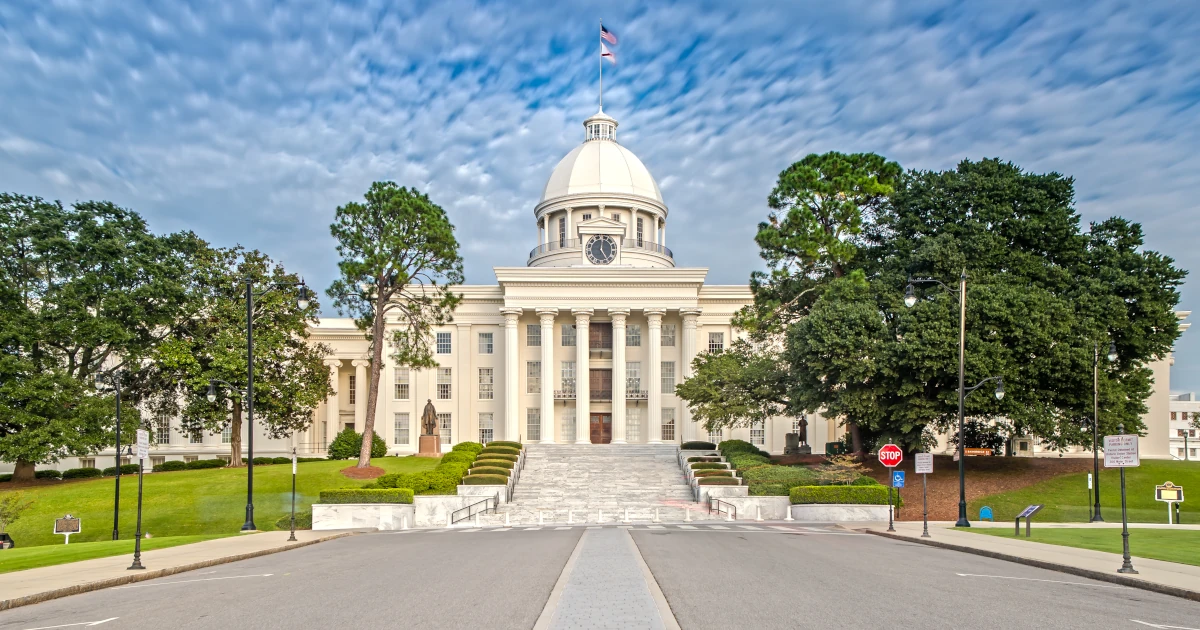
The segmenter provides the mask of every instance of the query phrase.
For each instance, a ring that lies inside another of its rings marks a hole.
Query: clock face
[[[613,238],[607,235],[595,235],[588,241],[585,249],[588,260],[594,264],[609,264],[615,259],[616,251],[616,244]]]

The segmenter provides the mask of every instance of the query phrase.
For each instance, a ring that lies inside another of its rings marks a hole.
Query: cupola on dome
[[[559,198],[587,194],[617,194],[639,196],[663,204],[662,195],[656,182],[642,162],[633,153],[616,142],[615,132],[618,122],[601,110],[584,121],[585,141],[565,156],[554,169],[545,187],[539,204]]]

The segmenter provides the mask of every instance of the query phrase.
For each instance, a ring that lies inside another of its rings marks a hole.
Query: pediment
[[[577,228],[580,235],[589,234],[601,234],[618,235],[625,236],[627,229],[627,224],[607,217],[596,217],[579,223]]]

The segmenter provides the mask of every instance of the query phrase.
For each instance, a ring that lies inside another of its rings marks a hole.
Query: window
[[[571,391],[575,391],[575,361],[563,361],[561,365],[561,379],[562,389]]]
[[[527,408],[527,432],[526,439],[537,441],[541,441],[541,410],[538,408]]]
[[[394,374],[394,398],[397,400],[409,400],[410,396],[410,371],[408,367],[396,367]]]
[[[611,214],[612,220],[620,222],[621,218],[619,213],[613,213]]]
[[[636,241],[638,246],[641,247],[643,244],[644,232],[644,220],[641,218],[637,218],[636,223]]]
[[[452,398],[452,368],[440,367],[437,370],[437,399],[442,400],[448,400]]]
[[[529,361],[527,364],[527,394],[540,394],[542,385],[541,382],[541,361]]]
[[[170,422],[168,417],[161,416],[155,419],[154,426],[154,434],[155,444],[160,445],[166,445],[170,444]]]
[[[582,221],[586,221],[591,219],[592,215],[589,213],[585,213],[583,214],[582,215]]]
[[[436,354],[451,354],[452,350],[451,333],[447,332],[436,332]]]
[[[228,466],[231,462],[231,457],[227,455],[220,455],[216,458],[221,460]],[[193,458],[193,461],[195,461],[195,458]]]
[[[723,435],[722,431],[718,429],[714,431],[710,430],[708,433],[708,441],[715,445],[719,445],[723,439]]]
[[[203,433],[199,431],[195,431],[189,434],[189,444],[203,444]]]
[[[559,247],[565,247],[566,245],[567,230],[566,229],[566,218],[560,218],[558,222],[559,232]]]
[[[765,445],[765,423],[762,421],[758,421],[751,424],[750,431],[750,442],[755,445]]]
[[[232,428],[231,424],[226,424],[222,430],[221,440],[223,444],[230,444],[232,441]]]
[[[661,363],[661,393],[668,394],[674,393],[675,389],[675,363],[672,361],[665,361]]]
[[[675,324],[663,324],[661,331],[661,347],[674,347],[676,344],[676,328]]]
[[[662,441],[667,442],[675,440],[675,408],[664,408],[661,410],[662,416]]]
[[[633,347],[641,347],[641,325],[629,325],[626,329],[626,346]]]
[[[348,403],[352,405],[356,404],[357,386],[357,380],[356,375],[352,374],[348,376],[349,389],[348,396]]]
[[[540,347],[542,343],[541,338],[541,328],[539,324],[527,324],[527,346],[532,347]]]
[[[478,396],[480,400],[492,400],[494,396],[494,372],[493,368],[479,368],[479,392]]]
[[[493,354],[494,346],[494,334],[490,332],[478,333],[478,350],[479,354],[486,354],[488,355]]]
[[[1181,413],[1181,420],[1186,422],[1189,418],[1189,413],[1185,411]]]
[[[626,411],[626,427],[627,441],[630,443],[637,443],[642,441],[640,414],[640,408],[636,406],[627,406]]]
[[[576,332],[574,324],[562,324],[561,329],[562,347],[574,347],[576,344]]]
[[[158,466],[162,465],[166,461],[164,456],[150,456],[150,463],[152,468]]]
[[[1172,411],[1171,413],[1170,411],[1170,420],[1176,420],[1177,418],[1177,412]]]
[[[438,422],[441,444],[451,444],[452,436],[452,413],[438,413],[436,415]]]
[[[409,413],[405,412],[399,412],[394,414],[394,422],[393,443],[399,445],[408,445],[410,441],[409,424]]]
[[[561,421],[561,441],[568,444],[576,442],[576,409],[573,407],[568,407],[563,410]]]
[[[634,392],[638,392],[642,391],[641,384],[641,362],[626,362],[626,385],[627,395]]]
[[[192,462],[197,461],[198,457],[199,456],[191,455],[185,455],[183,459],[185,463],[189,463]],[[226,458],[221,458],[224,459]]]
[[[79,458],[80,468],[96,468],[96,462],[95,458]]]
[[[485,445],[494,439],[494,426],[493,413],[489,412],[481,412],[479,415],[479,441]]]
[[[721,352],[724,348],[724,332],[709,332],[708,350],[710,353]]]

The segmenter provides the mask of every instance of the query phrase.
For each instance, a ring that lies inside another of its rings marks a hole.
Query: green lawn
[[[1130,528],[1130,551],[1133,556],[1200,566],[1200,531],[1139,528]],[[1088,549],[1119,554],[1123,553],[1121,528],[1088,529],[1076,528],[1038,528],[1036,518],[1029,539],[1024,538],[1024,525],[1019,539],[1023,540]],[[955,530],[1001,537],[1014,538],[1014,531],[1010,528],[974,528],[967,530]]]
[[[232,534],[238,532],[245,519],[246,487],[246,468],[227,468],[145,474],[143,530],[159,537]],[[9,530],[19,549],[40,545],[61,545],[64,537],[52,534],[54,519],[69,513],[82,519],[82,533],[71,536],[71,543],[111,540],[114,478],[104,478],[26,489],[23,494],[36,503]],[[277,519],[288,513],[290,504],[291,465],[254,466],[254,487],[255,523],[260,530],[272,530]],[[297,512],[308,511],[321,490],[361,486],[368,482],[348,479],[337,471],[355,463],[351,460],[298,463],[297,488]],[[124,539],[133,537],[136,523],[137,474],[121,476],[120,536]],[[373,458],[372,464],[391,472],[410,472],[430,469],[439,462],[436,458],[410,457]],[[7,484],[0,484],[0,492],[5,492]]]
[[[980,507],[987,505],[993,508],[996,521],[1010,521],[1028,505],[1038,503],[1045,504],[1045,508],[1034,518],[1035,526],[1038,520],[1053,522],[1087,522],[1090,514],[1086,472],[1061,476],[1018,490],[989,496],[969,502],[969,514],[972,520],[978,516]],[[1183,523],[1200,524],[1200,462],[1190,462],[1159,460],[1142,460],[1140,467],[1125,469],[1129,522],[1167,523],[1167,506],[1154,500],[1154,487],[1168,481],[1185,488],[1185,501],[1181,507],[1181,519]],[[1120,485],[1118,469],[1101,469],[1101,514],[1107,522],[1120,522]]]
[[[109,541],[62,544],[10,549],[0,552],[0,574],[4,573],[110,556],[128,555],[131,563],[134,550],[134,540]],[[161,549],[219,538],[236,534],[219,535],[158,537],[143,540],[142,551]]]

